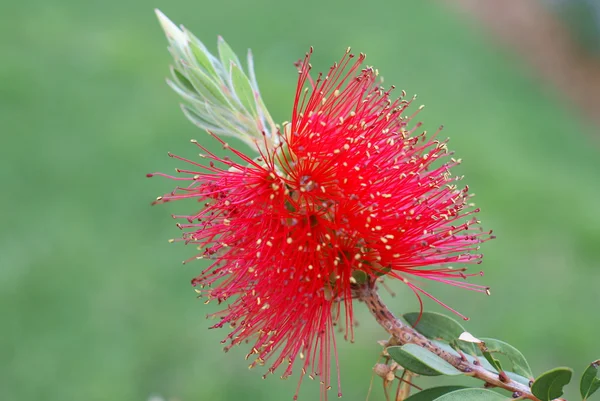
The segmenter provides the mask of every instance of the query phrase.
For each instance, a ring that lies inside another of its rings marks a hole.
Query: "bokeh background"
[[[210,330],[204,316],[214,309],[197,300],[188,281],[202,269],[202,263],[179,264],[194,254],[194,249],[165,241],[179,234],[170,215],[179,205],[149,206],[154,197],[170,190],[173,182],[143,178],[150,171],[171,171],[177,165],[165,153],[196,154],[188,139],[209,140],[181,115],[176,95],[163,83],[171,60],[152,8],[159,7],[174,21],[184,24],[214,50],[219,33],[239,52],[252,47],[262,94],[278,122],[289,119],[297,74],[292,64],[313,44],[315,70],[325,70],[349,47],[368,54],[367,62],[377,67],[388,83],[416,94],[426,107],[420,117],[431,131],[443,123],[452,148],[465,161],[458,171],[476,194],[484,227],[493,229],[499,238],[483,245],[485,276],[477,281],[492,286],[492,297],[432,284],[426,288],[468,316],[467,329],[475,335],[500,338],[517,346],[529,359],[535,374],[559,365],[573,366],[578,376],[589,362],[600,357],[598,307],[600,303],[600,130],[573,98],[568,98],[517,51],[457,2],[411,2],[317,1],[289,2],[272,0],[176,1],[110,0],[95,2],[36,0],[2,5],[0,20],[2,47],[0,70],[1,173],[2,179],[0,249],[0,399],[6,401],[37,400],[146,400],[154,396],[172,400],[291,400],[297,381],[260,380],[261,372],[247,370],[242,347],[224,355],[219,342],[227,332]],[[365,400],[384,333],[359,305],[356,344],[339,344],[344,400]],[[597,21],[590,12],[573,11],[572,2],[547,1],[560,22],[581,29],[572,19],[578,16],[587,28],[571,31],[590,58],[597,54]],[[389,302],[398,313],[416,310],[419,306],[409,290],[397,286],[398,296]],[[318,384],[307,382],[300,393],[302,400],[318,399]],[[381,381],[375,378],[370,400],[382,400]],[[436,304],[427,301],[425,309],[444,312]],[[577,386],[573,384],[566,396],[576,399]],[[580,1],[582,8],[594,2]]]

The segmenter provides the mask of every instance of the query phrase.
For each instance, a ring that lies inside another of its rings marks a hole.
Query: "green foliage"
[[[512,399],[490,390],[485,389],[471,388],[466,389],[462,389],[450,392],[432,400],[436,401],[506,401]]]
[[[525,377],[532,378],[533,375],[527,361],[521,352],[513,346],[505,342],[496,339],[488,338],[481,338],[485,343],[488,352],[492,354],[497,353],[504,355],[509,359],[512,364],[511,370],[515,373]]]
[[[411,372],[426,376],[453,375],[463,374],[447,362],[431,352],[415,344],[407,344],[403,346],[396,346],[388,347],[387,351],[391,358],[395,360],[400,365]]]
[[[352,277],[356,282],[357,284],[361,284],[365,283],[368,277],[366,273],[364,271],[360,270],[354,270],[352,273]]]
[[[240,68],[237,64],[231,63],[230,68],[230,74],[232,86],[233,89],[246,112],[255,118],[257,118],[257,104],[255,100],[254,91],[249,79]]]
[[[497,371],[498,372],[503,372],[503,370],[500,361],[492,356],[491,352],[489,351],[484,342],[483,342],[478,343],[478,344],[480,352],[488,362],[493,368],[493,370]]]
[[[220,35],[217,42],[218,48],[219,57],[221,61],[221,65],[226,68],[232,65],[241,65],[240,61],[236,54]]]
[[[438,387],[434,387],[423,390],[416,393],[407,398],[405,401],[430,401],[434,400],[443,395],[461,389],[467,388],[463,386],[440,386]]]
[[[570,368],[559,367],[548,371],[536,378],[531,388],[532,393],[543,401],[550,401],[563,395],[563,387],[567,385],[570,382],[573,372]]]
[[[498,373],[499,371],[491,364],[485,359],[482,359],[477,356],[466,355],[462,355],[471,363],[475,363],[479,364],[484,368],[489,371]],[[453,348],[449,344],[439,341],[433,340],[432,342],[438,347],[454,356],[458,357],[462,356]],[[511,379],[524,385],[529,385],[531,379],[509,371],[503,372]]]
[[[411,312],[403,315],[404,319],[423,335],[431,339],[442,340],[436,343],[448,352],[454,353],[452,347],[458,347],[463,351],[470,355],[482,355],[490,365],[485,366],[487,370],[499,372],[503,371],[500,361],[491,355],[497,353],[501,354],[507,357],[512,364],[511,371],[506,373],[513,379],[523,384],[528,384],[533,375],[529,366],[523,354],[513,346],[505,342],[498,340],[489,338],[481,339],[485,344],[479,343],[481,349],[477,349],[473,343],[458,340],[460,335],[465,332],[464,327],[458,322],[450,317],[439,313],[429,312]],[[450,349],[444,347],[444,343],[450,345]]]
[[[404,313],[403,318],[422,334],[431,339],[434,344],[451,355],[464,357],[471,363],[479,364],[489,371],[504,375],[510,379],[528,386],[533,375],[527,361],[522,353],[513,346],[501,340],[490,338],[476,338],[469,333],[455,320],[439,313],[423,312]],[[391,346],[386,349],[391,358],[404,368],[414,373],[426,376],[436,376],[443,375],[452,376],[461,375],[462,373],[437,355],[415,344],[407,344],[403,346]],[[555,368],[539,376],[531,387],[532,393],[543,401],[550,401],[563,395],[563,387],[570,382],[572,375],[572,368]],[[505,398],[492,391],[476,389],[463,389],[449,392],[447,386],[423,391],[414,395],[411,401],[433,399],[431,395],[437,392],[446,393],[435,400],[492,400]],[[580,386],[581,397],[585,400],[600,388],[600,380],[597,376],[599,361],[594,361],[586,370],[582,376]],[[477,353],[486,359],[480,361],[477,356],[460,354],[455,348],[461,344],[477,345]],[[504,355],[511,363],[510,371],[505,371],[500,362],[493,354]]]
[[[580,382],[580,393],[583,400],[586,400],[594,393],[600,388],[600,380],[598,377],[598,371],[600,364],[600,360],[596,360],[589,365],[586,369],[582,375]]]
[[[262,145],[263,133],[274,140],[278,134],[276,125],[264,105],[254,76],[252,54],[248,52],[248,68],[251,79],[243,72],[240,60],[223,38],[219,37],[217,43],[219,58],[212,55],[201,41],[185,28],[178,28],[161,12],[157,10],[156,13],[170,44],[169,49],[173,57],[174,64],[171,68],[172,79],[167,82],[171,87],[184,101],[182,108],[186,117],[200,128],[216,134],[234,136],[251,145]]]
[[[521,352],[513,346],[503,341],[490,338],[477,338],[466,332],[458,322],[447,316],[435,313],[424,312],[415,327],[420,333],[430,338],[435,345],[454,356],[460,356],[466,358],[471,364],[478,364],[491,372],[497,373],[529,387],[530,379],[533,375],[527,361]],[[408,344],[401,347],[397,346],[387,347],[388,353],[399,365],[412,372],[428,376],[445,375],[455,376],[462,373],[438,356],[414,344]],[[563,392],[562,388],[570,381],[572,371],[567,368],[557,368],[545,373],[535,380],[531,391],[543,401],[547,401],[559,397]],[[457,400],[461,397],[472,397],[463,399],[483,400],[506,399],[496,393],[487,391],[481,393],[474,391],[450,393],[439,399]],[[581,392],[589,395],[600,386],[596,373],[597,365],[592,364],[584,374],[582,378]],[[486,359],[482,360],[476,356],[460,354],[455,348],[460,342],[478,346],[477,353]],[[492,355],[499,354],[504,356],[510,361],[510,371],[503,369],[499,360]],[[419,312],[403,314],[405,321],[412,323],[418,320]]]
[[[533,375],[525,358],[521,352],[513,346],[503,341],[489,338],[478,339],[469,335],[455,319],[439,313],[425,312],[411,312],[403,315],[404,319],[412,325],[417,324],[413,327],[423,335],[433,340],[435,345],[456,356],[461,356],[454,348],[459,347],[463,350],[473,350],[472,354],[464,356],[471,362],[476,361],[488,370],[495,372],[503,371],[500,361],[491,355],[497,353],[506,356],[512,364],[509,374],[515,380],[527,385]],[[474,339],[468,342],[458,338],[467,333],[466,339],[470,337]],[[485,360],[479,360],[475,355],[484,356]],[[474,350],[477,343],[478,348]]]
[[[471,343],[457,341],[461,334],[466,331],[462,325],[455,320],[441,313],[429,312],[414,312],[404,314],[403,317],[406,321],[422,334],[431,339],[437,339],[442,340],[458,347],[465,352],[471,355],[476,355],[476,347]]]

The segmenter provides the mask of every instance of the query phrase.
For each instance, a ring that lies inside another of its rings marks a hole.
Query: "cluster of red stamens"
[[[173,216],[185,221],[177,225],[184,230],[183,241],[197,245],[200,253],[196,258],[208,258],[212,263],[192,282],[205,297],[229,304],[218,316],[220,320],[214,327],[231,326],[227,348],[243,342],[251,342],[251,366],[262,365],[269,359],[269,374],[284,365],[283,378],[291,375],[294,362],[300,359],[301,375],[319,376],[324,389],[330,389],[330,365],[332,356],[336,359],[334,326],[339,323],[345,327],[346,337],[353,337],[352,289],[366,278],[385,276],[403,280],[420,297],[425,295],[451,310],[416,284],[413,279],[429,279],[485,293],[487,288],[465,282],[464,268],[451,268],[451,264],[480,262],[479,244],[491,237],[489,232],[482,232],[473,216],[477,211],[470,202],[467,187],[460,188],[449,170],[460,162],[449,155],[446,143],[424,133],[417,133],[420,123],[411,124],[420,108],[410,115],[404,115],[413,99],[390,99],[390,92],[377,85],[377,73],[372,67],[362,68],[364,54],[355,58],[348,51],[340,62],[331,68],[328,75],[310,79],[310,52],[298,66],[300,74],[291,122],[279,133],[278,141],[265,137],[256,142],[259,157],[247,156],[213,135],[233,157],[219,157],[195,141],[207,163],[199,163],[173,155],[191,166],[174,179],[190,183],[158,199],[155,203],[191,198],[202,203],[200,210],[191,215]]]

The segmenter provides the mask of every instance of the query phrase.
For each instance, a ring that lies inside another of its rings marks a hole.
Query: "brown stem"
[[[434,353],[468,376],[472,376],[485,382],[487,386],[502,388],[512,393],[513,398],[541,401],[532,394],[529,387],[515,381],[506,376],[502,376],[497,373],[490,372],[479,365],[474,364],[466,359],[452,354],[440,348],[410,326],[405,324],[394,316],[381,299],[374,284],[369,282],[358,286],[356,296],[367,304],[370,311],[380,325],[401,345],[411,343],[422,347]]]

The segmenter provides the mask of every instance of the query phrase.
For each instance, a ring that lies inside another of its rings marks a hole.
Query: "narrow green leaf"
[[[493,367],[496,371],[501,372],[503,371],[500,361],[494,358],[486,346],[486,344],[482,342],[477,344],[481,352],[481,353],[484,357]]]
[[[235,64],[231,64],[231,80],[232,86],[240,102],[243,106],[251,115],[256,116],[256,111],[257,107],[253,89],[249,80],[239,66]]]
[[[216,125],[212,122],[202,117],[200,113],[197,112],[189,107],[185,105],[181,105],[182,110],[185,116],[193,123],[197,126],[204,130],[209,131],[216,134],[224,134],[222,127]]]
[[[276,125],[269,113],[261,97],[257,80],[255,75],[253,58],[251,50],[249,48],[247,56],[247,60],[248,76],[250,80],[250,83],[255,93],[255,98],[257,105],[257,114],[262,126],[261,131],[265,131],[269,136],[269,134],[274,135],[277,130]]]
[[[196,92],[191,92],[182,87],[179,83],[174,80],[167,79],[167,84],[180,96],[187,102],[188,102],[196,107],[197,104],[202,104],[206,102],[204,99],[196,95]]]
[[[221,89],[217,86],[213,80],[200,69],[188,64],[183,64],[185,74],[198,93],[212,103],[227,105],[228,103]]]
[[[598,370],[600,366],[600,360],[596,360],[588,366],[582,375],[580,383],[580,391],[583,401],[587,400],[588,398],[600,388],[600,379],[596,376],[598,376]]]
[[[549,401],[562,396],[563,392],[563,387],[569,383],[573,373],[572,369],[564,367],[560,367],[548,371],[536,378],[531,388],[532,393],[542,401]]]
[[[250,49],[248,49],[247,57],[247,61],[248,75],[251,83],[254,89],[258,92],[258,85],[255,74],[253,57],[252,53]]]
[[[469,388],[454,391],[441,396],[431,400],[438,401],[503,401],[512,400],[512,398],[507,397],[493,391],[485,389]]]
[[[185,46],[186,42],[185,36],[181,30],[167,17],[159,10],[155,9],[156,14],[161,26],[162,27],[169,42],[173,48],[173,51],[177,52],[179,55],[183,54],[183,50]]]
[[[512,364],[512,371],[522,376],[532,378],[533,374],[524,356],[518,349],[507,343],[496,339],[488,338],[480,338],[484,342],[490,353],[498,353],[506,356]]]
[[[455,320],[443,314],[432,312],[423,312],[421,315],[419,312],[405,313],[402,317],[418,331],[425,336],[431,339],[440,339],[450,343],[454,343],[463,351],[471,355],[476,355],[476,350],[474,344],[461,341],[456,341],[461,334],[466,331],[462,325]]]
[[[430,401],[435,399],[447,393],[466,388],[468,388],[464,386],[442,386],[438,387],[435,387],[423,390],[419,392],[408,397],[405,401]]]
[[[205,71],[208,76],[218,76],[215,68],[211,60],[211,56],[210,55],[204,46],[200,46],[197,42],[193,41],[189,41],[189,55],[190,59],[196,62],[197,67],[201,68]],[[187,31],[189,37],[191,34]]]
[[[210,76],[217,76],[215,64],[219,63],[218,59],[211,54],[203,43],[191,32],[182,26],[182,30],[186,36],[188,46],[187,47],[187,55],[189,60],[195,62],[196,66],[204,70],[205,73]]]
[[[391,358],[395,360],[398,364],[412,372],[422,375],[428,376],[451,375],[460,375],[462,373],[444,360],[431,352],[415,344],[407,344],[403,346],[396,346],[388,347],[387,351]]]
[[[250,134],[251,130],[243,124],[242,117],[232,113],[232,112],[225,108],[215,107],[214,108],[209,105],[205,105],[205,112],[201,114],[211,121],[216,125],[221,128],[226,135],[238,136],[242,141],[246,135]]]
[[[194,93],[197,91],[196,90],[193,85],[188,79],[185,75],[184,75],[178,70],[175,67],[171,66],[171,72],[175,82],[181,87],[190,92]]]
[[[220,35],[217,42],[219,56],[222,64],[225,69],[229,70],[231,63],[236,65],[241,68],[241,64],[236,54]]]

